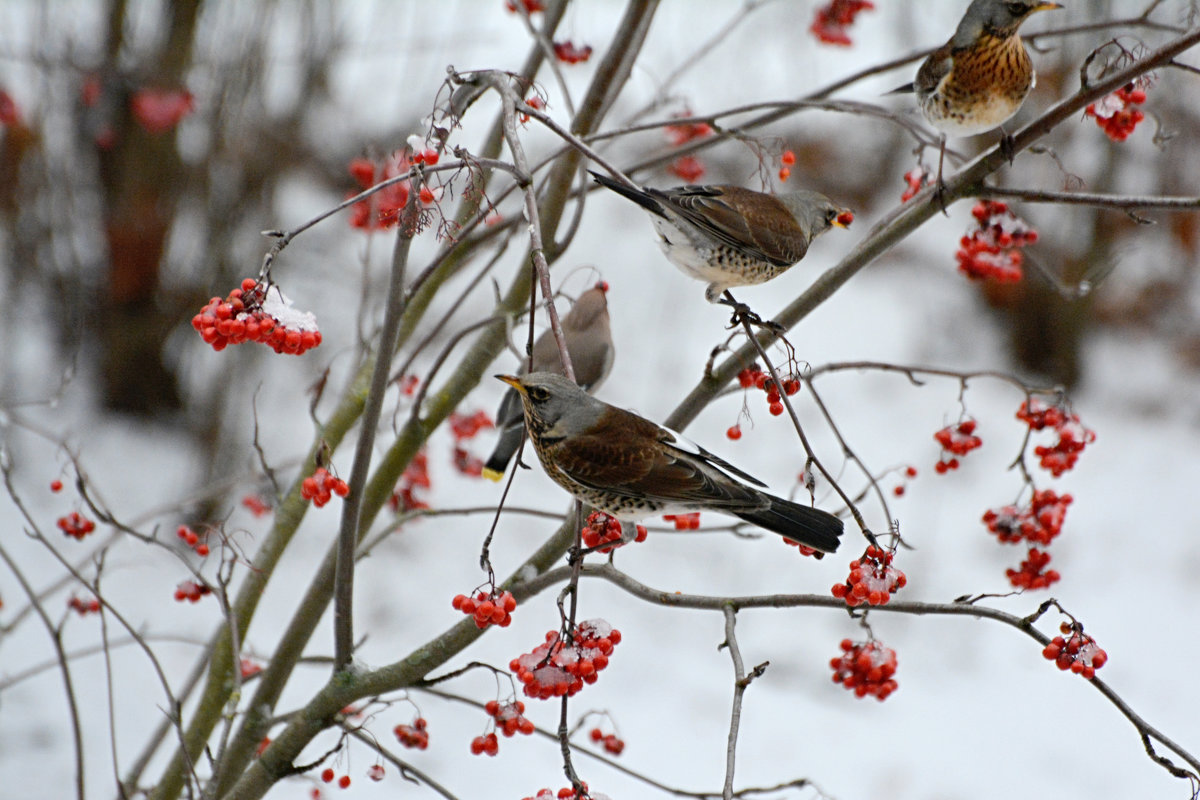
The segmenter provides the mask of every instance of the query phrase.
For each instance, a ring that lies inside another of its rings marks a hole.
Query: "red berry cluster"
[[[889,601],[890,596],[906,585],[906,577],[903,572],[891,566],[894,557],[894,553],[872,545],[867,547],[863,555],[850,563],[850,571],[846,582],[834,585],[831,590],[834,597],[845,600],[848,606],[855,607],[865,603],[874,606],[884,605]]]
[[[622,523],[617,519],[603,512],[593,511],[587,518],[581,533],[582,543],[587,548],[600,548],[599,552],[604,553],[610,552],[617,547],[623,546],[622,537]],[[640,524],[636,524],[635,542],[643,542],[647,537],[647,529]]]
[[[975,205],[971,211],[978,225],[960,240],[960,248],[956,254],[959,270],[972,279],[991,279],[1001,282],[1016,282],[1022,278],[1023,254],[1019,248],[1035,243],[1038,237],[1037,231],[1010,212],[1006,203],[996,201],[984,200]]]
[[[781,157],[781,167],[778,174],[780,181],[786,182],[790,176],[791,172],[791,167],[795,164],[796,158],[795,153],[789,149],[782,152]]]
[[[1069,670],[1090,680],[1095,677],[1095,671],[1103,666],[1108,661],[1107,653],[1099,647],[1091,636],[1083,633],[1082,626],[1077,623],[1064,622],[1060,627],[1061,632],[1067,636],[1057,636],[1043,649],[1043,655],[1046,659],[1055,661],[1060,670]]]
[[[209,586],[190,579],[186,579],[177,584],[174,594],[174,598],[177,602],[181,602],[185,600],[194,603],[198,602],[202,597],[213,592]]]
[[[577,46],[573,42],[569,41],[553,42],[553,49],[555,56],[558,60],[568,64],[575,64],[585,62],[590,59],[593,49],[590,45]]]
[[[251,494],[243,497],[241,503],[254,517],[258,518],[266,515],[271,512],[271,507],[268,502],[258,495]]]
[[[702,178],[706,171],[704,163],[694,156],[687,155],[678,158],[667,166],[667,171],[689,184],[695,184]]]
[[[959,467],[959,461],[956,456],[965,456],[971,451],[978,448],[982,445],[982,439],[974,434],[977,424],[974,419],[966,419],[956,425],[947,426],[934,434],[934,438],[938,442],[942,449],[939,460],[935,465],[935,473],[944,474]]]
[[[676,530],[694,530],[700,528],[700,512],[692,512],[690,513],[676,514],[663,516],[664,521],[672,522]]]
[[[1068,505],[1074,500],[1070,494],[1057,495],[1052,489],[1034,491],[1030,505],[1022,508],[1010,505],[987,511],[982,519],[990,532],[996,534],[1000,543],[1016,543],[1022,540],[1046,546],[1060,534]]]
[[[248,658],[242,657],[239,661],[239,667],[240,675],[243,680],[253,677],[262,671],[263,667],[259,664]]]
[[[396,225],[401,211],[407,203],[410,189],[410,181],[402,179],[376,192],[366,199],[354,205],[350,222],[353,227],[368,230],[389,228]],[[353,159],[349,165],[349,172],[359,185],[359,191],[351,192],[346,196],[350,197],[383,181],[396,178],[409,172],[411,164],[406,151],[400,149],[381,164],[362,158]]]
[[[328,503],[334,494],[344,499],[349,493],[349,485],[343,480],[334,476],[324,467],[317,467],[314,473],[301,482],[301,494],[303,499],[312,501],[314,506],[321,507]]]
[[[1034,451],[1042,467],[1056,477],[1073,468],[1086,445],[1095,442],[1095,432],[1083,426],[1078,415],[1059,406],[1051,406],[1036,398],[1032,398],[1019,407],[1016,417],[1026,423],[1033,430],[1053,429],[1058,436],[1057,442],[1052,446],[1036,446]]]
[[[485,710],[493,719],[497,727],[505,737],[511,737],[518,732],[524,735],[531,735],[535,730],[534,724],[523,715],[525,708],[524,702],[518,700],[502,704],[497,701],[493,700],[485,704]]]
[[[414,395],[420,383],[420,378],[416,375],[405,375],[397,380],[401,393],[406,396],[410,397]]]
[[[843,654],[830,660],[830,665],[834,672],[832,678],[835,683],[841,683],[847,690],[851,690],[859,697],[871,695],[882,701],[899,687],[893,676],[896,670],[897,660],[895,651],[875,641],[855,643],[845,638],[840,644]]]
[[[432,487],[428,472],[428,464],[426,451],[422,449],[415,454],[412,460],[402,475],[398,484],[388,501],[394,512],[402,512],[430,508],[428,502],[417,496],[418,490],[426,490]]]
[[[539,110],[544,109],[546,105],[544,100],[536,94],[531,96],[524,101],[527,106],[533,109]],[[529,114],[521,114],[519,120],[523,125],[529,121]]]
[[[856,15],[863,11],[874,9],[874,4],[868,0],[831,0],[826,5],[817,9],[814,20],[809,30],[820,41],[827,44],[842,46],[849,46],[853,43],[845,30],[854,23]]]
[[[11,95],[0,88],[0,126],[9,127],[16,127],[22,125],[22,115],[15,101]]]
[[[411,160],[414,165],[424,164],[430,166],[436,165],[440,159],[440,155],[437,150],[427,148],[422,150],[420,146],[419,137],[415,137],[417,141],[414,141],[414,137],[410,137],[409,143],[412,148],[413,152]]]
[[[66,535],[77,540],[81,540],[95,530],[95,523],[78,512],[73,511],[68,514],[57,519],[56,526]]]
[[[602,746],[605,751],[615,756],[619,755],[623,752],[625,745],[624,741],[612,733],[606,734],[598,727],[595,727],[591,730],[589,735],[592,741]]]
[[[149,88],[142,88],[135,92],[130,101],[131,111],[136,122],[149,134],[155,135],[171,131],[194,110],[195,104],[192,94],[186,90]]]
[[[498,739],[494,732],[490,732],[485,735],[476,736],[470,743],[470,752],[474,755],[478,755],[485,754],[494,758],[498,753]]]
[[[916,477],[919,471],[913,466],[909,465],[903,471],[904,479],[912,479]],[[898,497],[905,495],[907,483],[903,482],[893,487],[893,494]]]
[[[452,413],[449,418],[450,429],[455,442],[452,461],[455,467],[460,473],[475,477],[482,476],[483,460],[473,455],[461,443],[476,436],[481,429],[494,428],[494,423],[487,413],[479,409],[471,414],[464,414]]]
[[[1050,555],[1044,551],[1031,547],[1028,552],[1027,558],[1020,565],[1019,569],[1008,568],[1005,573],[1013,587],[1020,589],[1045,589],[1059,580],[1061,576],[1056,570],[1046,569],[1051,559]]]
[[[1050,472],[1054,478],[1073,468],[1086,445],[1095,441],[1095,432],[1083,427],[1077,420],[1063,425],[1057,429],[1058,441],[1052,446],[1037,445],[1033,451],[1039,459],[1040,466]]]
[[[74,595],[68,599],[67,605],[69,609],[74,611],[81,616],[85,616],[90,613],[98,613],[101,608],[101,602],[94,596],[89,599],[84,599]]]
[[[552,631],[547,633],[545,642],[529,653],[512,660],[509,665],[524,685],[523,691],[528,696],[543,699],[565,695],[570,696],[581,690],[584,683],[592,684],[598,679],[598,673],[606,667],[614,646],[621,641],[621,633],[602,619],[584,621],[578,625],[570,643],[565,643],[559,633]]]
[[[505,5],[506,9],[511,13],[516,13],[518,6],[518,1],[525,11],[530,14],[545,11],[545,6],[542,0],[506,0]]]
[[[321,780],[326,783],[332,783],[336,777],[335,772],[332,768],[325,768],[321,774]],[[337,778],[337,784],[340,788],[345,789],[351,785],[351,779],[349,775],[344,774]]]
[[[781,415],[784,410],[779,389],[769,374],[755,364],[741,370],[738,374],[737,378],[743,389],[755,388],[766,392],[769,413],[775,416]],[[783,379],[783,393],[789,396],[796,394],[801,389],[801,384],[797,376],[791,375]],[[738,436],[729,436],[735,440]],[[740,436],[740,428],[737,435]]]
[[[1130,83],[1087,107],[1084,115],[1093,117],[1098,125],[1112,141],[1121,142],[1128,138],[1145,116],[1143,112],[1134,107],[1145,103],[1147,96],[1145,90],[1134,83]]]
[[[187,525],[180,525],[177,529],[177,536],[195,551],[197,555],[204,557],[208,555],[210,550],[206,542],[201,542],[198,534]]]
[[[543,788],[531,797],[522,798],[522,800],[609,800],[607,795],[589,793],[587,782],[581,782],[581,791],[570,786],[562,788],[556,793],[548,788]]]
[[[796,547],[802,556],[809,556],[819,560],[823,558],[825,553],[808,546],[791,540],[786,538],[781,539],[785,545]]]
[[[490,593],[480,590],[473,599],[460,593],[452,599],[452,607],[473,618],[478,628],[484,629],[493,624],[506,627],[511,624],[511,612],[516,609],[517,604],[512,594],[507,591],[497,594],[494,590]]]
[[[470,414],[451,413],[448,420],[452,435],[455,440],[464,440],[472,438],[478,434],[481,430],[494,428],[494,422],[484,410],[477,410]]]
[[[906,202],[916,195],[920,190],[926,186],[934,183],[933,173],[926,169],[922,163],[917,166],[907,172],[903,176],[907,186],[901,197],[901,203]]]
[[[708,122],[698,121],[688,121],[692,116],[692,111],[684,110],[675,115],[681,121],[664,127],[664,133],[672,146],[680,146],[694,140],[705,138],[713,134],[713,129]]]
[[[278,353],[299,355],[320,345],[322,337],[313,314],[296,310],[291,301],[282,294],[277,286],[261,284],[252,278],[245,278],[239,288],[232,290],[226,298],[213,297],[192,319],[193,328],[198,331],[202,339],[217,352],[232,344],[236,345],[248,342],[258,342],[271,347]]]
[[[394,727],[393,732],[397,739],[404,747],[423,750],[427,749],[429,740],[427,729],[427,721],[422,717],[418,717],[410,724],[400,724]]]

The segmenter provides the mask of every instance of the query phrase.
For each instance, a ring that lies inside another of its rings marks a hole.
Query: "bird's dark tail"
[[[516,391],[510,389],[505,395],[496,416],[496,424],[500,434],[493,451],[482,470],[482,475],[490,480],[497,481],[501,480],[509,462],[520,446],[524,428],[524,424],[520,398]]]
[[[626,185],[593,171],[589,170],[596,183],[612,190],[641,206],[652,213],[665,217],[666,215],[658,201],[644,191]]]
[[[837,550],[843,530],[843,522],[833,515],[818,509],[769,495],[763,495],[770,500],[770,505],[764,509],[734,513],[741,519],[822,552],[832,553]]]

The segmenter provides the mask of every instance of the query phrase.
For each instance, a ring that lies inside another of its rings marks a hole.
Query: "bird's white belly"
[[[693,278],[710,283],[728,280],[728,272],[720,267],[714,267],[711,261],[711,254],[703,248],[697,247],[687,235],[667,219],[654,217],[652,221],[660,237],[659,244],[667,258],[683,272]]]

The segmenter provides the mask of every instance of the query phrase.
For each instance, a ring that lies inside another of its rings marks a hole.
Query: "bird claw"
[[[1012,165],[1016,154],[1016,149],[1014,137],[1011,134],[1003,133],[999,143],[999,148],[1001,153],[1008,162],[1010,166]]]
[[[947,206],[945,201],[946,185],[939,174],[931,195],[931,202],[938,205],[943,215],[948,216]]]
[[[781,324],[772,320],[764,320],[747,305],[730,298],[720,298],[719,303],[730,306],[732,310],[729,328],[735,328],[747,325],[760,328],[764,328],[777,335],[785,333],[787,329]]]

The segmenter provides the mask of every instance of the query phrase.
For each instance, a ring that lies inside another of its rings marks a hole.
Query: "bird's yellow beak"
[[[1030,13],[1047,10],[1060,9],[1064,7],[1061,4],[1053,2],[1045,2],[1035,6]]]
[[[519,377],[512,375],[507,375],[501,374],[493,376],[501,381],[506,383],[523,395],[526,393],[524,386],[521,383]]]
[[[845,229],[853,222],[854,216],[853,212],[847,209],[843,209],[832,222],[834,226]]]

